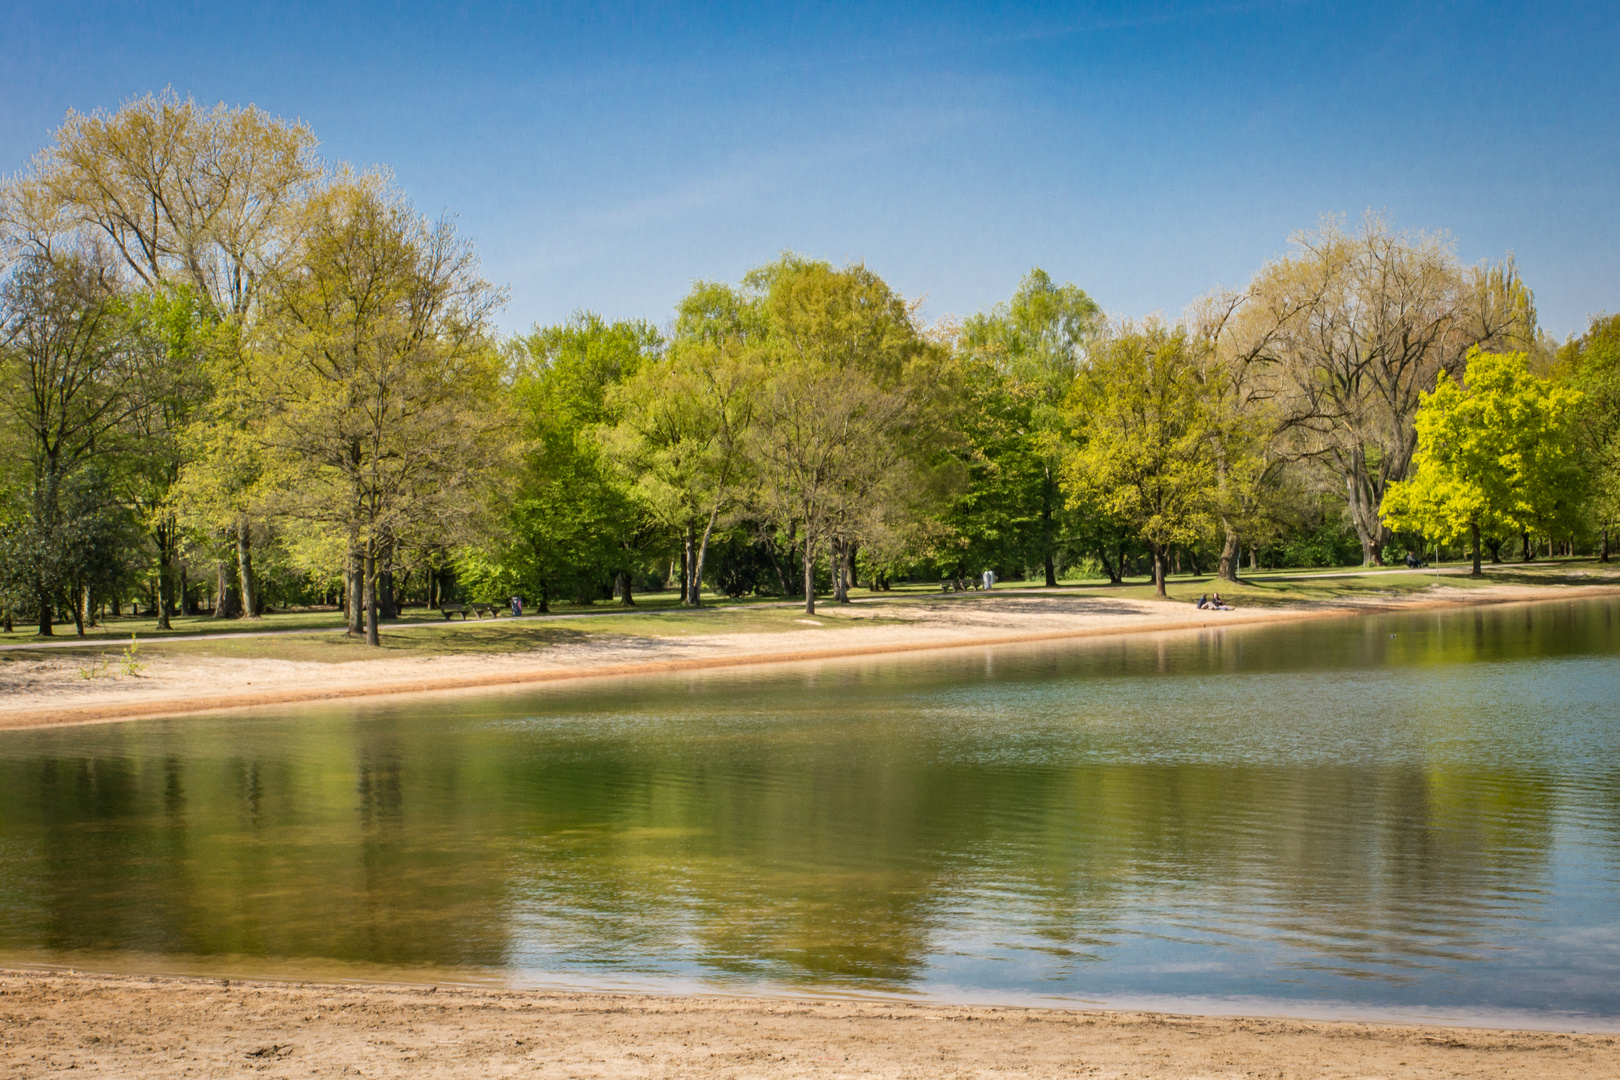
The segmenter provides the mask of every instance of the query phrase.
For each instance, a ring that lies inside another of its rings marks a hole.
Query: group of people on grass
[[[1223,601],[1218,591],[1211,596],[1207,594],[1201,595],[1196,605],[1197,609],[1204,610],[1230,611],[1234,609]]]

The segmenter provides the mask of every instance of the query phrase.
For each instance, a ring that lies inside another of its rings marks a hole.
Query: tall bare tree
[[[273,117],[252,106],[232,109],[222,103],[207,109],[168,92],[134,99],[115,112],[69,113],[50,145],[36,157],[30,170],[12,184],[25,231],[43,236],[81,228],[100,235],[118,252],[129,271],[149,289],[183,282],[193,287],[217,315],[244,318],[249,314],[262,283],[291,245],[289,226],[298,219],[292,212],[322,175],[314,154],[315,140],[307,126]]]
[[[1399,233],[1371,214],[1356,234],[1333,222],[1294,238],[1295,253],[1266,266],[1251,284],[1245,299],[1256,311],[1248,322],[1260,343],[1236,347],[1266,367],[1270,393],[1285,403],[1292,453],[1315,460],[1334,477],[1343,494],[1367,564],[1380,564],[1389,533],[1379,514],[1387,486],[1407,476],[1416,447],[1415,417],[1421,394],[1434,389],[1438,378],[1458,376],[1471,346],[1509,350],[1536,346],[1535,307],[1511,260],[1500,265],[1463,268],[1443,235]]]

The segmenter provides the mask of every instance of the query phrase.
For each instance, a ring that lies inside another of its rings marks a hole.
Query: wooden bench
[[[471,615],[476,615],[481,618],[486,617],[498,617],[504,609],[502,605],[478,602],[471,602],[463,604],[444,604],[439,609],[447,621],[454,615],[459,614],[464,620]]]

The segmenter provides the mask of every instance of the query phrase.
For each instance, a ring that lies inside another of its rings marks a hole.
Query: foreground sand
[[[829,605],[813,619],[799,619],[789,632],[619,636],[602,629],[571,642],[491,655],[421,655],[332,663],[264,658],[188,655],[181,639],[161,641],[138,676],[86,679],[81,675],[86,659],[44,649],[8,652],[0,676],[0,728],[111,721],[308,701],[500,686],[589,677],[639,675],[690,669],[1227,626],[1439,606],[1495,604],[1620,594],[1617,585],[1568,586],[1493,585],[1466,589],[1437,584],[1419,593],[1293,604],[1225,612],[1197,611],[1190,604],[1026,591],[962,596],[945,602],[903,603],[868,601],[843,607]],[[715,612],[715,629],[724,630],[726,612]]]
[[[1068,1011],[844,1001],[553,993],[448,988],[362,987],[0,971],[0,1077],[36,1077],[73,1070],[74,1075],[120,1077],[567,1077],[571,1078],[1018,1077],[1222,1078],[1480,1077],[1600,1080],[1620,1076],[1620,1036],[1269,1019],[1190,1018],[1148,1013]]]

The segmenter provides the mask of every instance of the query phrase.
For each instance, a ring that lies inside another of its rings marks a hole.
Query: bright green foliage
[[[1100,308],[1083,290],[1071,284],[1057,285],[1038,267],[1027,274],[1011,301],[965,321],[958,346],[965,359],[964,377],[971,405],[967,417],[969,484],[945,518],[960,541],[956,548],[962,567],[1020,568],[1042,564],[1048,585],[1056,584],[1056,565],[1066,544],[1100,537],[1098,516],[1090,506],[1079,512],[1066,506],[1058,485],[1060,408],[1090,345],[1105,325]]]
[[[118,296],[107,288],[107,269],[92,256],[31,253],[21,258],[0,290],[0,443],[16,455],[17,474],[7,486],[12,497],[0,510],[0,583],[9,607],[36,617],[40,634],[51,634],[54,608],[70,609],[79,625],[97,595],[119,583],[130,555],[126,508],[119,504],[114,467],[132,449],[122,427],[139,403],[129,361],[128,322]]]
[[[764,372],[760,359],[763,328],[758,306],[719,283],[699,283],[680,307],[675,340],[665,355],[649,359],[624,381],[609,389],[607,400],[619,423],[604,432],[604,446],[638,502],[661,529],[680,538],[685,579],[681,588],[683,603],[698,607],[709,544],[720,517],[739,503],[751,474],[744,445],[752,420],[755,400]]]
[[[510,580],[536,596],[540,611],[548,610],[550,600],[565,597],[588,602],[614,577],[634,568],[637,550],[647,543],[643,515],[627,481],[605,456],[601,437],[618,419],[618,399],[612,391],[657,355],[663,343],[655,329],[643,322],[610,322],[585,312],[564,325],[540,329],[514,343],[514,394],[525,449],[514,492],[504,513],[506,541],[496,561]]]
[[[752,496],[761,514],[800,543],[807,612],[814,613],[814,568],[819,549],[830,551],[835,597],[846,599],[850,556],[856,544],[891,545],[942,499],[935,466],[938,447],[955,439],[944,351],[921,334],[909,307],[881,278],[859,263],[841,269],[791,255],[747,275],[744,288],[758,299],[767,327],[763,356],[765,368],[746,445],[759,477]]]
[[[499,296],[476,275],[471,248],[456,239],[448,223],[428,224],[380,177],[364,177],[331,185],[305,207],[301,259],[275,282],[274,299],[239,389],[250,409],[253,442],[263,453],[275,511],[345,542],[356,566],[364,566],[368,642],[377,644],[379,560],[397,548],[436,542],[464,531],[476,515],[504,442],[497,395],[502,371],[486,322]]]
[[[1210,450],[1210,418],[1202,398],[1193,343],[1186,330],[1150,322],[1141,328],[1127,327],[1096,347],[1092,361],[1064,404],[1074,444],[1063,463],[1062,483],[1072,505],[1090,505],[1125,523],[1146,542],[1152,554],[1157,592],[1164,596],[1165,558],[1170,545],[1194,543],[1213,531],[1217,476]]]
[[[217,350],[221,329],[189,286],[139,292],[128,300],[135,388],[138,405],[128,424],[140,448],[129,459],[130,471],[125,480],[132,506],[151,539],[157,562],[157,627],[168,630],[175,606],[177,567],[181,557],[182,526],[174,498],[187,457],[187,430],[213,392],[208,356]]]
[[[1559,353],[1559,369],[1566,383],[1583,394],[1574,431],[1587,471],[1589,506],[1593,520],[1603,535],[1602,557],[1608,558],[1611,535],[1620,522],[1620,316],[1601,316],[1594,319],[1586,334],[1565,346]]]
[[[1581,476],[1570,425],[1581,395],[1531,375],[1525,353],[1496,354],[1475,350],[1469,354],[1462,385],[1443,377],[1433,392],[1424,395],[1416,416],[1418,446],[1411,478],[1391,485],[1384,499],[1383,518],[1393,528],[1417,531],[1434,540],[1449,542],[1473,535],[1475,572],[1479,572],[1479,533],[1506,530],[1539,531],[1568,523],[1579,502]]]

